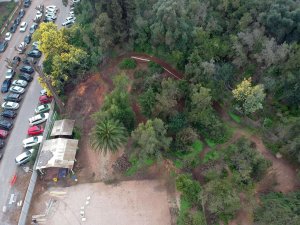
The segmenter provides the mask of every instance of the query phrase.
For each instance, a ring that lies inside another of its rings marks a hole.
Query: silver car
[[[17,165],[22,165],[28,162],[29,162],[30,158],[31,158],[34,151],[35,151],[34,149],[30,149],[30,150],[24,152],[18,156],[16,157],[15,161]]]
[[[21,94],[23,94],[25,92],[25,88],[23,88],[19,86],[12,86],[9,90],[14,93]]]
[[[5,109],[11,110],[15,110],[19,108],[19,103],[8,101],[6,103],[5,101],[2,105],[2,108]]]

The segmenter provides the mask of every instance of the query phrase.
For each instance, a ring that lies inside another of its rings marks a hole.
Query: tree
[[[192,128],[190,127],[188,127],[180,131],[176,134],[175,145],[176,145],[176,149],[183,152],[188,151],[190,150],[193,143],[197,140],[198,136],[197,132]]]
[[[94,117],[99,119],[104,118],[108,118],[116,120],[122,123],[129,133],[134,129],[135,121],[135,115],[132,109],[128,91],[128,87],[129,79],[124,73],[115,77],[113,81],[115,86],[114,90],[109,94],[105,98],[104,102],[99,112],[95,113]]]
[[[153,7],[154,15],[153,20],[154,20],[150,27],[152,43],[156,46],[163,45],[167,46],[170,50],[179,49],[186,49],[189,40],[191,28],[185,19],[186,19],[186,13],[184,5],[184,0],[158,0],[156,4]]]
[[[39,42],[39,48],[45,56],[45,60],[44,62],[46,75],[52,84],[58,92],[62,91],[66,82],[71,78],[76,79],[79,75],[84,74],[87,68],[87,54],[85,51],[70,44],[69,43],[69,39],[68,32],[65,32],[64,29],[58,30],[58,28],[55,24],[51,23],[41,23],[40,26],[34,34],[33,37],[34,40]],[[43,82],[41,82],[42,86],[47,89]]]
[[[192,90],[190,96],[190,109],[189,118],[191,122],[195,122],[195,123],[200,120],[198,119],[201,117],[203,117],[203,115],[207,115],[207,111],[211,111],[212,97],[210,93],[210,89],[204,87],[200,84],[197,84],[192,86]]]
[[[140,95],[139,100],[139,105],[140,103],[142,113],[149,118],[152,114],[152,112],[156,102],[156,95],[152,88],[148,88],[144,93]]]
[[[233,218],[235,214],[240,208],[240,200],[238,194],[233,186],[232,182],[229,180],[225,179],[219,179],[213,180],[207,183],[204,187],[203,197],[209,211],[214,214],[220,219],[224,221],[227,221]]]
[[[254,217],[254,223],[257,225],[266,225],[264,224],[280,225],[284,224],[295,225],[299,224],[299,220],[300,204],[299,206],[300,198],[300,192],[299,191],[295,192],[292,192],[288,194],[278,193],[270,193],[266,195],[261,196],[260,201],[260,206],[255,210]]]
[[[202,198],[202,190],[200,186],[199,182],[196,181],[192,179],[191,175],[185,174],[180,174],[176,179],[176,186],[177,190],[181,192],[183,198],[184,198],[194,206],[195,206],[200,209],[202,208],[201,202]]]
[[[109,119],[103,119],[105,120],[96,121],[96,124],[91,133],[91,145],[96,151],[100,151],[104,153],[105,154],[109,152],[113,152],[111,153],[117,152],[120,147],[125,143],[127,139],[126,136],[126,130],[122,124],[115,120]]]
[[[161,92],[156,95],[156,102],[155,109],[154,113],[157,115],[161,115],[163,117],[161,118],[166,118],[170,116],[175,114],[176,111],[175,108],[177,106],[177,102],[179,99],[181,95],[180,90],[178,86],[178,84],[176,80],[169,78],[162,80],[161,87]]]
[[[133,131],[131,135],[133,144],[133,148],[135,149],[135,153],[140,161],[143,161],[149,158],[155,158],[157,159],[161,157],[161,152],[168,150],[169,146],[171,142],[171,138],[167,137],[166,134],[167,133],[166,128],[162,120],[156,118],[153,120],[147,120],[146,124],[140,123],[138,127]]]
[[[292,0],[282,1],[284,0],[276,0],[270,6],[269,11],[261,13],[262,21],[265,26],[270,34],[274,36],[279,43],[283,43],[286,40],[290,42],[296,41],[295,42],[299,41],[299,37],[300,31],[298,24],[300,21],[299,17],[300,13],[299,6],[299,2]]]
[[[251,78],[247,78],[249,79],[245,79],[239,84],[237,86],[232,92],[235,99],[237,103],[237,109],[247,115],[253,113],[258,110],[263,108],[262,103],[265,97],[264,88],[264,86],[260,84],[258,85],[252,86],[251,82]]]

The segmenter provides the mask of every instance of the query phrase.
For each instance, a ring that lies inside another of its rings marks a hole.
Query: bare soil
[[[164,182],[156,180],[146,180],[144,181],[129,181],[108,185],[103,183],[81,184],[66,188],[53,188],[42,194],[35,200],[32,212],[34,215],[41,214],[45,214],[49,202],[51,198],[55,200],[46,217],[46,221],[41,224],[48,225],[75,225],[79,224],[96,225],[106,225],[110,224],[127,225],[171,225],[171,217],[169,207],[167,190]],[[81,221],[82,217],[80,213],[82,211],[86,219],[85,223]],[[59,195],[56,193],[66,193]],[[90,200],[86,199],[90,196]]]

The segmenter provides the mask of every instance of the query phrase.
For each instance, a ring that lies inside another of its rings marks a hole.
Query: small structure
[[[75,158],[76,152],[78,148],[78,140],[62,138],[56,138],[58,139],[53,139],[47,140],[44,142],[40,153],[39,156],[36,168],[37,170],[41,170],[47,168],[61,168],[72,169],[75,161]]]
[[[55,121],[55,122],[53,126],[52,131],[50,136],[53,137],[71,137],[72,135],[75,122],[75,120],[64,119],[62,120]]]

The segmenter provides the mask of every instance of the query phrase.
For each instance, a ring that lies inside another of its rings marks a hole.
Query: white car
[[[23,140],[23,147],[25,148],[32,147],[41,143],[43,138],[43,136],[33,136],[35,137],[31,137]]]
[[[49,13],[56,13],[57,11],[57,9],[55,8],[47,8],[46,10],[46,14]]]
[[[27,86],[28,84],[28,82],[24,80],[14,80],[12,84],[13,85],[23,87],[23,88]]]
[[[8,31],[5,35],[5,39],[6,41],[10,41],[12,37],[12,34],[9,32]]]
[[[67,17],[66,20],[67,21],[74,21],[75,23],[76,17],[70,16],[71,17]]]
[[[78,3],[81,1],[79,0],[72,0],[72,2],[73,4]]]
[[[9,101],[5,102],[1,105],[3,109],[14,110],[18,109],[19,108],[19,104],[15,102],[12,102]]]
[[[69,14],[71,17],[74,17],[75,15],[74,11],[70,11]]]
[[[5,79],[12,79],[14,77],[15,73],[16,72],[12,69],[8,69],[5,74]]]
[[[57,6],[53,5],[48,5],[50,6],[46,6],[46,10],[50,9],[53,10],[57,10],[58,9]]]
[[[25,32],[27,28],[28,24],[26,22],[22,22],[20,25],[20,32]]]
[[[17,51],[20,53],[24,53],[25,49],[26,51],[27,43],[23,42],[21,42],[17,48]]]
[[[56,20],[57,18],[56,14],[55,14],[49,13],[51,14],[47,14],[44,16],[52,20]]]
[[[19,86],[12,86],[12,88],[11,86],[9,90],[14,93],[21,94],[23,94],[25,92],[25,88],[23,88]]]
[[[67,21],[63,23],[62,22],[62,26],[69,26],[75,23],[73,22],[75,21]]]
[[[40,124],[44,122],[48,119],[49,115],[49,113],[41,113],[39,114],[34,116],[30,118],[29,119],[29,125],[32,126]]]
[[[30,150],[24,152],[18,156],[16,157],[15,161],[17,165],[22,165],[28,162],[29,162],[30,159],[32,155],[35,150],[34,149],[30,149]]]
[[[38,47],[39,43],[36,41],[32,43],[32,46],[37,49],[38,49]]]

